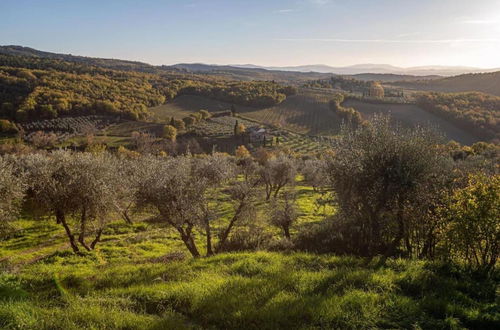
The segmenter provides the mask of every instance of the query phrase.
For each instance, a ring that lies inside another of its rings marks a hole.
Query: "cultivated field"
[[[159,121],[168,121],[172,117],[179,119],[188,116],[192,113],[204,109],[213,112],[226,111],[230,109],[231,104],[195,95],[181,95],[172,101],[160,106],[150,108],[149,110],[153,113],[153,118]],[[245,111],[252,108],[249,107],[237,106],[238,111]]]
[[[256,109],[251,107],[236,106],[237,112],[242,118],[246,118],[281,129],[302,134],[318,136],[329,136],[337,134],[341,124],[341,119],[329,108],[329,102],[335,94],[335,90],[309,89],[301,89],[297,95],[290,96],[281,104],[272,107]],[[360,112],[366,120],[376,113],[390,114],[397,121],[406,126],[424,125],[433,127],[445,134],[445,139],[454,140],[463,144],[471,144],[480,140],[476,136],[440,117],[426,111],[415,105],[407,104],[375,104],[354,100],[348,100],[343,103],[343,107],[353,107]],[[150,109],[158,121],[168,120],[172,117],[181,118],[201,109],[206,109],[212,112],[230,110],[231,104],[213,100],[204,97],[184,95],[177,98],[173,101],[164,105]]]
[[[335,134],[338,130],[340,124],[340,120],[329,108],[328,103],[331,98],[333,92],[312,90],[301,90],[298,95],[290,96],[282,103],[276,106],[265,108],[256,108],[240,106],[236,106],[237,113],[243,117],[246,117],[264,124],[270,125],[300,133],[312,135],[328,135]],[[181,118],[186,116],[201,109],[205,109],[211,112],[230,110],[231,104],[213,100],[198,96],[183,95],[177,98],[173,101],[158,107],[150,108],[154,115],[155,119],[162,121],[168,120],[173,116],[177,118]]]
[[[454,140],[462,144],[472,144],[480,140],[480,139],[465,130],[454,125],[448,121],[440,117],[426,111],[415,105],[407,104],[378,104],[368,103],[356,100],[348,100],[342,104],[345,107],[352,107],[361,113],[364,119],[368,119],[377,113],[390,114],[393,119],[401,123],[402,125],[412,127],[417,125],[424,126],[430,126],[435,128],[440,132],[444,133],[447,139]]]

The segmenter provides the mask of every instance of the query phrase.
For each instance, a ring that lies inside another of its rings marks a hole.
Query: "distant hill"
[[[104,68],[127,71],[133,71],[153,73],[157,71],[157,67],[141,62],[124,60],[97,58],[81,56],[77,56],[69,54],[61,54],[42,51],[27,47],[12,45],[0,46],[0,54],[18,56],[23,56],[59,60],[96,66]]]
[[[348,75],[361,80],[377,80],[385,82],[389,82],[401,80],[410,81],[421,79],[435,79],[439,76],[453,76],[468,73],[489,72],[500,71],[500,69],[484,69],[471,67],[449,66],[426,66],[405,68],[384,64],[361,64],[343,67],[334,67],[322,64],[312,65],[280,67],[267,67],[250,64],[238,65],[216,65],[197,63],[183,63],[171,65],[154,66],[143,62],[113,59],[98,58],[48,52],[22,46],[12,45],[0,46],[0,54],[46,58],[79,63],[117,70],[153,73],[172,72],[209,74],[225,79],[238,80],[274,80],[286,82],[323,79],[336,75]]]
[[[443,78],[443,76],[436,75],[422,76],[409,75],[387,74],[382,74],[365,73],[361,74],[350,75],[349,77],[359,80],[366,81],[378,81],[385,82],[406,81],[429,80],[431,80]]]
[[[445,92],[461,92],[476,91],[494,95],[500,96],[500,71],[496,72],[486,73],[466,74],[452,77],[431,80],[403,81],[392,83],[391,84],[396,86],[419,90]]]
[[[341,75],[355,75],[364,73],[381,74],[410,75],[413,76],[453,76],[468,73],[491,72],[500,70],[500,68],[492,69],[487,69],[471,67],[455,66],[423,66],[403,68],[386,64],[360,64],[342,67],[334,67],[321,64],[316,65],[291,66],[285,67],[261,67],[253,65],[234,65],[234,66],[246,68],[262,68],[270,70],[296,71],[301,72],[312,72],[329,73]]]
[[[329,77],[332,75],[318,72],[307,73],[288,71],[274,71],[261,68],[244,68],[229,66],[225,66],[202,64],[197,63],[191,64],[182,64],[156,66],[141,62],[116,59],[108,59],[55,53],[42,51],[27,47],[12,45],[0,46],[0,55],[21,56],[58,60],[82,64],[95,66],[103,68],[125,71],[133,71],[158,74],[167,73],[189,74],[191,73],[209,75],[230,80],[241,80],[245,81],[256,80],[274,80],[283,82],[302,81],[320,79]]]

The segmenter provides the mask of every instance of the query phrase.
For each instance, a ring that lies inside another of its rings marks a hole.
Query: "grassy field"
[[[114,221],[105,230],[102,241],[94,251],[79,256],[70,252],[63,229],[53,221],[36,220],[29,218],[16,221],[17,231],[0,243],[0,329],[203,329],[209,328],[240,329],[310,329],[315,328],[366,329],[384,328],[399,329],[494,329],[500,320],[499,299],[495,292],[496,282],[475,279],[457,267],[424,261],[367,259],[295,252],[284,253],[260,251],[221,254],[214,257],[195,259],[188,257],[184,246],[175,231],[161,224],[139,222],[128,224],[121,220]],[[315,212],[314,201],[317,196],[310,187],[298,185],[300,218],[291,235],[297,235],[297,230],[322,220],[326,214]],[[221,222],[231,215],[231,207],[223,207]],[[262,214],[265,210],[265,202],[256,205]],[[277,234],[277,230],[268,226],[265,229]],[[198,233],[197,238],[202,246],[203,237]],[[327,209],[326,215],[334,211]]]
[[[411,127],[417,125],[430,126],[445,134],[447,139],[454,140],[463,144],[472,144],[475,142],[479,141],[479,139],[465,130],[454,125],[448,121],[422,109],[416,105],[406,104],[380,104],[368,103],[356,100],[348,100],[342,104],[346,107],[352,107],[359,111],[365,119],[368,119],[376,113],[390,114],[393,119],[403,124],[403,125]]]

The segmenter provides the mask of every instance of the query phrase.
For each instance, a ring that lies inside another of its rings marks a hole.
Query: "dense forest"
[[[289,95],[296,93],[296,89],[290,86],[284,86],[271,81],[233,82],[189,75],[185,76],[177,74],[170,75],[166,74],[160,75],[127,71],[119,71],[53,59],[45,59],[29,57],[0,55],[0,94],[1,116],[19,121],[54,118],[65,115],[102,114],[118,115],[131,119],[143,119],[148,117],[148,107],[156,106],[179,95],[187,94],[198,95],[232,103],[251,106],[269,106],[281,103]]]
[[[371,82],[369,81],[365,81],[352,78],[345,77],[339,76],[333,76],[329,79],[321,79],[308,82],[304,83],[304,87],[315,88],[331,88],[340,89],[346,91],[364,91],[369,89]]]
[[[456,123],[456,124],[474,132],[485,139],[494,139],[498,140],[500,137],[500,97],[493,96],[477,92],[447,94],[443,93],[432,92],[430,93],[422,93],[417,95],[417,104],[427,110],[443,116]]]

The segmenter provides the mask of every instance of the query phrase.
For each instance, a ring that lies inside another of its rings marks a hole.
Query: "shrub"
[[[176,141],[177,133],[177,129],[173,126],[169,125],[165,125],[163,129],[163,137],[168,140],[174,142]]]
[[[194,125],[196,122],[197,121],[195,117],[191,116],[187,116],[189,117],[185,117],[182,119],[184,122],[186,127],[190,127]]]
[[[478,268],[487,272],[495,268],[500,252],[500,223],[498,218],[500,209],[500,175],[489,177],[483,174],[475,174],[469,176],[468,184],[465,187],[454,192],[450,202],[445,211],[445,215],[449,220],[448,237],[453,254],[460,260],[465,260],[470,267]]]
[[[236,148],[235,154],[237,158],[241,158],[241,159],[250,157],[250,153],[247,148],[243,145],[240,145],[240,146]]]
[[[185,130],[186,126],[183,120],[177,119],[172,119],[171,124],[173,126],[178,130]]]
[[[0,134],[14,134],[18,133],[19,130],[16,125],[8,120],[2,119],[0,119]]]
[[[211,114],[206,110],[201,110],[198,112],[201,116],[201,118],[206,120],[207,119],[211,117]]]

